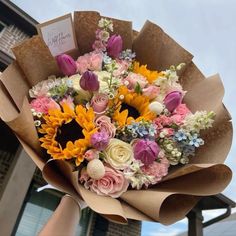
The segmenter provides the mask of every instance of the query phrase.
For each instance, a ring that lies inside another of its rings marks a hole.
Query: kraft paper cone
[[[52,74],[59,75],[57,66],[46,45],[40,37],[36,36],[20,44],[13,50],[17,60],[3,72],[0,83],[0,116],[14,131],[28,154],[42,171],[46,181],[64,192],[68,192],[75,197],[81,196],[92,209],[110,220],[120,223],[126,223],[128,218],[139,220],[158,221],[164,224],[171,224],[183,218],[192,208],[202,196],[212,195],[223,191],[230,181],[232,174],[230,169],[223,163],[230,149],[232,141],[232,125],[230,115],[222,103],[224,90],[220,77],[216,75],[206,79],[201,72],[192,61],[193,56],[172,39],[158,26],[148,21],[145,24],[140,33],[132,30],[132,22],[114,20],[114,33],[121,34],[124,42],[124,48],[133,48],[137,56],[137,60],[144,64],[148,64],[149,69],[163,70],[183,62],[187,65],[180,72],[180,81],[184,89],[188,91],[185,101],[192,111],[200,110],[215,111],[216,119],[212,128],[202,133],[206,145],[198,149],[195,157],[191,158],[188,165],[175,167],[170,172],[160,183],[147,190],[129,190],[118,199],[99,196],[87,190],[78,183],[78,172],[74,171],[70,165],[64,161],[54,160],[47,161],[40,152],[37,134],[27,99],[28,88],[45,79]],[[74,22],[79,51],[73,53],[81,55],[92,50],[91,46],[95,38],[95,31],[97,27],[97,23],[101,17],[98,12],[74,12]]]
[[[14,102],[18,109],[21,109],[23,102],[24,98],[28,92],[30,88],[30,87],[27,83],[26,77],[25,77],[17,63],[14,61],[11,65],[7,67],[7,68],[4,72],[1,77],[1,80],[7,90],[11,96]],[[15,78],[13,79],[8,79],[10,78]]]
[[[143,27],[140,32],[134,40],[133,45],[133,49],[136,53],[136,57],[139,62],[143,64],[147,64],[149,69],[158,70],[163,70],[167,69],[172,65],[177,65],[181,63],[185,63],[187,64],[191,62],[193,56],[179,45],[172,39],[159,27],[153,23],[147,21]]]
[[[57,187],[59,185],[54,183],[56,181],[61,182],[60,178],[58,178],[58,166],[64,166],[61,176],[66,175],[69,182],[74,184],[74,188],[79,192],[81,196],[87,203],[90,208],[99,213],[112,220],[120,223],[124,223],[127,216],[132,219],[140,220],[140,213],[142,213],[142,220],[158,221],[164,224],[171,224],[183,218],[192,208],[200,198],[194,196],[204,196],[216,194],[222,191],[227,186],[231,179],[232,174],[229,168],[222,164],[212,164],[192,165],[184,166],[182,171],[172,176],[172,179],[158,184],[157,186],[147,190],[129,190],[120,197],[129,207],[124,208],[122,203],[119,200],[100,196],[86,189],[82,186],[77,184],[78,182],[78,172],[74,172],[69,168],[65,167],[70,165],[64,161],[56,160],[51,160],[50,164],[54,163],[54,167],[48,164],[44,167],[47,171],[43,170],[44,178],[51,184]],[[172,206],[168,209],[175,209],[175,213],[169,211],[169,215],[165,212],[166,206],[169,206],[172,202]],[[137,214],[137,209],[139,210],[139,214]],[[61,189],[64,191],[69,190],[65,189]],[[48,171],[49,167],[52,170]]]
[[[51,75],[60,75],[59,69],[58,67],[55,59],[51,54],[48,48],[41,37],[39,36],[34,36],[30,39],[26,40],[17,46],[12,49],[17,61],[24,73],[26,77],[28,82],[31,87],[35,85],[46,78]]]

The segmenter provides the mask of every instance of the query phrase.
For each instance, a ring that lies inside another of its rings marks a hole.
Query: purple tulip
[[[91,140],[91,145],[96,149],[99,151],[100,151],[104,150],[107,146],[109,142],[109,137],[107,133],[102,131],[100,132],[99,132],[92,134],[91,138],[90,142]]]
[[[120,35],[113,35],[108,39],[107,46],[107,52],[109,56],[113,58],[117,58],[121,52],[122,51],[122,47],[123,43],[122,39]]]
[[[98,91],[99,87],[99,83],[97,75],[90,71],[85,71],[87,72],[84,72],[80,80],[80,87],[85,90],[90,91]]]
[[[156,142],[148,140],[138,139],[140,140],[136,141],[133,147],[134,153],[134,157],[136,160],[140,160],[144,165],[149,165],[153,163],[156,159],[160,151],[160,148]]]
[[[164,104],[165,106],[171,113],[181,104],[182,100],[182,93],[179,91],[175,91],[168,93],[164,99]]]
[[[68,55],[64,54],[63,54],[56,56],[56,59],[58,66],[64,75],[68,76],[73,75],[76,73],[77,68],[76,63],[72,57]]]

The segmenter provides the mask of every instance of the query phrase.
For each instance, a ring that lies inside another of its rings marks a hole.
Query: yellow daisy
[[[96,128],[94,122],[95,115],[92,108],[88,110],[81,105],[77,105],[74,109],[66,104],[62,105],[62,110],[55,109],[53,110],[49,110],[48,115],[44,115],[45,124],[42,124],[41,128],[39,128],[39,133],[43,134],[43,137],[40,138],[41,146],[46,149],[48,154],[52,156],[55,159],[75,159],[76,166],[80,165],[84,158],[83,157],[84,153],[90,145],[90,139],[92,134],[96,132]]]
[[[122,127],[126,125],[131,123],[131,121],[152,120],[155,118],[155,114],[149,110],[149,98],[145,96],[138,94],[134,92],[129,92],[129,91],[126,86],[122,86],[118,89],[118,93],[114,101],[113,105],[116,104],[115,106],[115,110],[112,117],[115,122],[117,122],[118,126]]]

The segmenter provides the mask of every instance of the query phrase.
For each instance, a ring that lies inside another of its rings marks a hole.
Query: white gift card
[[[46,44],[49,48],[53,56],[56,56],[60,54],[68,52],[77,48],[73,24],[72,22],[72,18],[71,14],[67,14],[67,15],[60,17],[42,24],[37,25],[38,32],[44,40]]]

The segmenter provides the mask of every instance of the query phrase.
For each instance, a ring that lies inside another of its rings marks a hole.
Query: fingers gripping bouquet
[[[230,169],[222,164],[229,150],[232,137],[232,128],[229,115],[222,103],[223,89],[218,76],[206,79],[191,61],[191,55],[179,46],[154,24],[147,22],[140,33],[130,33],[130,23],[113,19],[101,18],[99,14],[92,12],[76,12],[74,24],[79,48],[79,56],[63,54],[53,58],[39,36],[14,49],[17,61],[4,72],[2,77],[0,98],[4,107],[10,107],[7,112],[1,108],[1,117],[14,131],[25,149],[42,171],[45,178],[49,183],[76,197],[79,194],[93,210],[116,222],[125,223],[128,218],[140,220],[158,221],[164,224],[170,224],[184,217],[202,196],[215,194],[221,192],[229,182],[231,177]],[[29,103],[23,97],[28,93]],[[13,77],[19,79],[11,83]],[[21,112],[15,111],[15,106]]]

